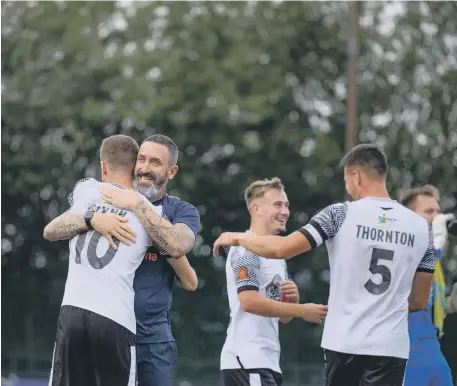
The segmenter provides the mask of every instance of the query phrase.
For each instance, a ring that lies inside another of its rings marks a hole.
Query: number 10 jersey
[[[316,247],[325,241],[328,253],[330,266],[330,290],[328,304],[329,310],[326,318],[321,347],[334,351],[351,354],[395,357],[407,359],[409,355],[408,314],[408,299],[416,271],[433,272],[435,263],[432,237],[426,220],[393,200],[380,198],[369,197],[357,201],[334,204],[327,207],[313,217],[308,224],[299,230],[307,237],[312,247]]]
[[[70,252],[68,273],[62,305],[69,305],[88,310],[108,318],[136,334],[136,322],[134,310],[134,296],[133,283],[135,272],[143,260],[151,240],[148,234],[134,213],[116,208],[103,201],[99,189],[104,185],[111,186],[115,185],[101,183],[93,179],[78,181],[73,192],[69,197],[71,213],[84,214],[89,208],[100,213],[115,213],[128,219],[127,223],[136,233],[136,242],[127,246],[114,239],[118,249],[114,250],[105,238],[93,230],[88,231],[72,238],[69,243]],[[120,185],[114,186],[123,189]]]

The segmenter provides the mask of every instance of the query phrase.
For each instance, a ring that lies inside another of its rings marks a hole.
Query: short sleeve
[[[435,269],[435,253],[433,241],[433,237],[431,227],[429,227],[428,245],[425,253],[421,261],[418,266],[417,271],[418,272],[424,272],[433,273]]]
[[[192,205],[184,201],[180,201],[177,205],[176,211],[173,218],[172,224],[182,223],[186,224],[193,231],[194,235],[197,235],[199,229],[200,223],[200,216],[198,210]]]
[[[319,246],[325,241],[334,237],[338,232],[346,218],[348,209],[347,203],[336,203],[338,204],[333,204],[325,208],[312,217],[308,224],[298,230],[306,236],[312,248]]]
[[[245,290],[259,290],[260,284],[259,280],[260,276],[260,263],[259,256],[243,249],[241,250],[235,250],[231,256],[231,263],[236,283],[237,291],[239,293]]]
[[[291,279],[290,275],[288,271],[287,265],[285,265],[285,281],[290,280],[291,280]]]
[[[69,212],[77,214],[84,214],[90,205],[95,202],[96,198],[100,197],[99,188],[99,182],[94,179],[90,178],[85,178],[80,180],[76,183],[74,188],[72,192],[68,195],[68,201],[70,205]]]

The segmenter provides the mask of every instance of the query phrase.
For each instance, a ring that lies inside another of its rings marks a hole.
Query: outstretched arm
[[[43,236],[46,240],[53,241],[57,241],[69,239],[79,234],[88,230],[88,228],[85,222],[84,216],[67,211],[62,214],[54,219],[45,227],[44,231]]]
[[[306,236],[299,231],[297,231],[285,237],[279,236],[258,236],[245,233],[233,233],[227,232],[222,234],[216,241],[213,248],[213,254],[217,256],[220,247],[236,246],[240,245],[257,255],[268,258],[279,259],[288,259],[311,249],[311,245]]]
[[[339,230],[346,218],[348,207],[346,203],[337,203],[326,207],[313,217],[308,224],[297,231],[285,237],[277,236],[259,236],[243,233],[223,233],[216,241],[213,248],[213,253],[216,257],[220,246],[227,247],[240,245],[252,252],[260,256],[277,259],[288,259],[307,251],[320,245],[325,241],[334,237]]]

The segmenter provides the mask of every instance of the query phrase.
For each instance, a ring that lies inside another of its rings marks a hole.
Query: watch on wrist
[[[91,223],[91,219],[93,218],[94,212],[93,210],[88,210],[85,214],[84,218],[85,220],[86,226],[87,224],[88,229],[93,229],[93,227]]]

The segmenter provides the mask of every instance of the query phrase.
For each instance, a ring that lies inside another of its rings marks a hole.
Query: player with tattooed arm
[[[90,179],[80,180],[69,197],[71,208],[62,218],[76,217],[76,225],[70,226],[73,236],[69,243],[70,252],[68,273],[61,310],[59,315],[50,381],[50,386],[68,386],[75,385],[98,386],[135,386],[136,372],[136,355],[135,346],[136,320],[134,310],[134,296],[133,281],[136,270],[141,263],[148,247],[152,244],[152,240],[136,216],[130,211],[122,210],[103,201],[100,191],[101,186],[111,186],[119,190],[126,190],[132,188],[131,177],[138,150],[138,144],[130,137],[119,135],[104,139],[100,149],[101,170],[103,183]],[[116,234],[120,239],[136,238],[136,242],[130,245],[121,244],[117,239],[112,245],[99,233],[92,229],[91,218],[95,213],[110,212],[114,216],[119,217],[120,226]],[[57,219],[45,228],[44,235],[49,238],[66,236],[64,228],[56,232]],[[124,219],[128,220],[129,228],[125,227]],[[151,210],[157,210],[151,205]],[[77,230],[83,231],[78,235]]]
[[[140,147],[133,175],[133,185],[136,190],[121,190],[113,187],[101,190],[105,202],[135,214],[152,239],[154,244],[148,249],[140,266],[136,271],[134,280],[135,298],[135,312],[137,319],[137,346],[138,386],[167,386],[172,384],[172,374],[177,355],[176,345],[172,334],[169,313],[172,301],[171,288],[176,274],[184,288],[195,291],[197,284],[196,275],[184,255],[192,249],[200,221],[199,214],[195,207],[186,202],[170,196],[165,193],[168,180],[173,179],[177,172],[178,149],[171,139],[159,134],[146,138]],[[136,237],[127,230],[128,224],[123,223],[120,218],[112,214],[93,214],[91,222],[96,230],[112,242],[112,236],[128,245]],[[78,221],[81,228],[85,219],[62,218],[49,237],[53,239],[61,239],[76,230],[70,225]],[[153,209],[148,205],[152,203]],[[147,198],[142,197],[138,192]]]

